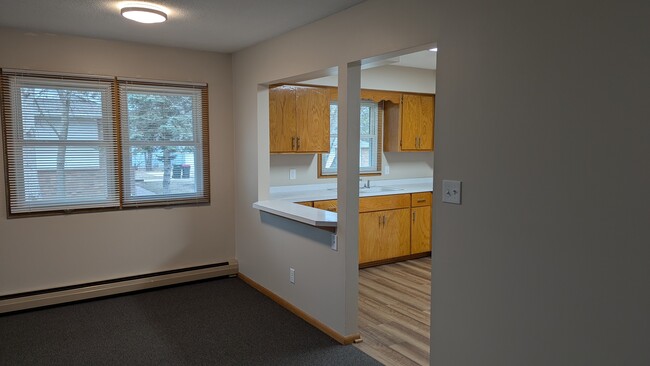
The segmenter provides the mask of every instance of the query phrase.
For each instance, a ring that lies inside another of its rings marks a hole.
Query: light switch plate
[[[448,203],[457,204],[461,205],[461,181],[449,180],[442,180],[442,201]]]

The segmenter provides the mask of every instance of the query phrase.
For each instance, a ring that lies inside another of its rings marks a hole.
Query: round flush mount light
[[[165,22],[167,19],[167,13],[162,10],[138,4],[138,6],[128,6],[121,8],[121,15],[128,19],[138,22],[148,24]]]

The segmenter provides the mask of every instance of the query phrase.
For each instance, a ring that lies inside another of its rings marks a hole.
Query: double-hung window
[[[1,70],[1,84],[2,120],[9,216],[50,213],[62,213],[91,209],[115,209],[148,205],[162,205],[209,202],[207,86],[122,80],[111,77],[94,77],[50,74],[13,70]]]
[[[120,81],[122,155],[123,161],[124,205],[144,205],[153,203],[181,201],[192,201],[206,197],[209,185],[203,163],[207,158],[207,147],[204,143],[204,139],[207,135],[207,125],[202,124],[205,112],[202,102],[204,89],[199,87],[151,84],[139,82]]]
[[[359,168],[361,174],[379,174],[381,170],[382,137],[381,132],[381,108],[380,104],[370,101],[362,101],[360,111],[360,145]],[[330,153],[320,155],[320,176],[332,176],[337,174],[338,146],[338,106],[336,102],[330,102]]]
[[[77,209],[120,206],[116,187],[116,140],[113,126],[112,79],[92,78],[61,78],[50,75],[27,75],[3,72],[2,87],[6,166],[10,208],[12,214],[58,210],[63,211]]]

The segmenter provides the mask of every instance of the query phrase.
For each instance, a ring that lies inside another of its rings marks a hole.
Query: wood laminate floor
[[[386,365],[429,365],[430,337],[431,262],[431,257],[413,260],[363,269],[359,270],[359,329],[363,342],[354,345],[359,349]]]

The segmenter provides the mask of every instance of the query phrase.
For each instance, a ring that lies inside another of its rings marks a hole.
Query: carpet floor
[[[381,364],[352,346],[343,346],[246,284],[238,278],[223,278],[106,298],[2,315],[0,317],[0,365],[379,365]]]

